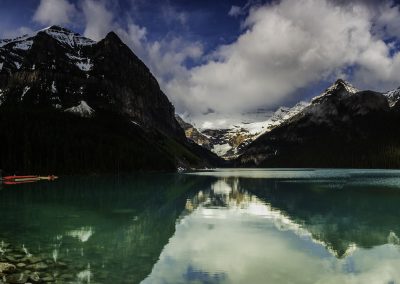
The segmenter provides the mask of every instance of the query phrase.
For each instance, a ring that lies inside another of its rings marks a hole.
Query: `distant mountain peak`
[[[335,81],[334,85],[340,85],[338,84],[343,85],[350,85],[351,87],[351,84],[347,81],[341,78],[339,78]]]
[[[328,97],[335,96],[341,97],[345,95],[351,95],[356,93],[360,91],[360,90],[356,88],[350,83],[349,82],[342,79],[338,79],[320,95],[312,99],[312,103],[318,103],[324,100]]]
[[[400,87],[396,88],[398,89],[394,89],[383,94],[383,95],[387,97],[389,104],[390,107],[392,107],[396,105],[399,102],[400,98]]]
[[[360,90],[356,88],[350,83],[349,82],[342,79],[337,79],[333,85],[326,90],[331,92],[340,89],[338,88],[343,88],[348,92],[352,94],[359,92]]]
[[[60,26],[53,25],[30,34],[25,35],[10,39],[0,39],[0,47],[10,46],[15,49],[22,50],[29,50],[32,46],[34,40],[41,36],[46,35],[58,41],[62,45],[66,46],[70,48],[87,46],[95,44],[96,42],[79,34]]]

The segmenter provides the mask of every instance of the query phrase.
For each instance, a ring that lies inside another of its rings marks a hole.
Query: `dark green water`
[[[400,283],[400,171],[370,170],[222,170],[188,174],[154,174],[124,177],[107,176],[95,177],[63,177],[58,181],[8,187],[4,186],[0,191],[0,239],[17,247],[25,247],[32,254],[68,264],[67,272],[74,277],[69,283],[316,283]]]

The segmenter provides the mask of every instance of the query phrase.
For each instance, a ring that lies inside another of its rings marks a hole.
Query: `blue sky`
[[[232,6],[245,6],[248,1],[238,0],[225,0],[221,1],[205,0],[190,1],[186,0],[172,0],[168,1],[162,0],[147,1],[122,0],[120,1],[103,1],[110,10],[116,15],[117,20],[122,26],[126,25],[128,17],[134,18],[135,22],[139,25],[147,28],[149,40],[155,40],[170,36],[180,35],[192,41],[202,41],[208,50],[213,50],[216,46],[234,41],[240,33],[240,19],[227,15]],[[3,37],[14,33],[18,33],[18,29],[22,27],[28,27],[33,30],[39,30],[47,25],[32,19],[41,1],[37,0],[0,0],[0,33]],[[63,25],[77,32],[84,33],[84,19],[76,19],[71,23]],[[79,7],[83,1],[77,0],[71,0],[70,2]]]
[[[223,125],[229,118],[236,117],[241,120],[241,114],[260,108],[273,110],[282,105],[290,106],[301,100],[307,100],[321,92],[338,78],[343,78],[353,83],[356,87],[384,91],[400,86],[400,56],[399,52],[400,24],[399,3],[391,0],[378,1],[368,0],[349,1],[339,0],[278,0],[274,1],[258,0],[153,0],[122,0],[116,1],[90,0],[0,0],[0,37],[11,37],[34,31],[53,24],[61,25],[98,41],[112,29],[146,63],[159,81],[162,88],[177,108],[177,112],[200,124],[205,122]]]

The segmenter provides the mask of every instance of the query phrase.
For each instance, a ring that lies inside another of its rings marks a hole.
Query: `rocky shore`
[[[90,283],[90,269],[83,267],[79,268],[72,265],[67,260],[63,261],[59,261],[42,255],[33,255],[29,253],[27,249],[23,246],[19,248],[11,245],[7,243],[1,242],[0,247],[0,284],[7,283],[12,283],[16,284],[25,283]],[[82,273],[77,275],[75,271],[82,270],[87,273]],[[84,279],[79,280],[80,276],[87,279]]]

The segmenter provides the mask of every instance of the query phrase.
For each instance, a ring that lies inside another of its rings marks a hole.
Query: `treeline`
[[[19,107],[0,109],[0,168],[9,174],[20,173],[40,174],[81,173],[93,173],[106,172],[110,173],[136,171],[173,171],[176,167],[175,153],[167,153],[161,144],[168,139],[160,134],[154,133],[150,135],[123,118],[111,113],[99,113],[90,119],[82,118],[75,115],[45,108],[41,109],[31,109]]]

